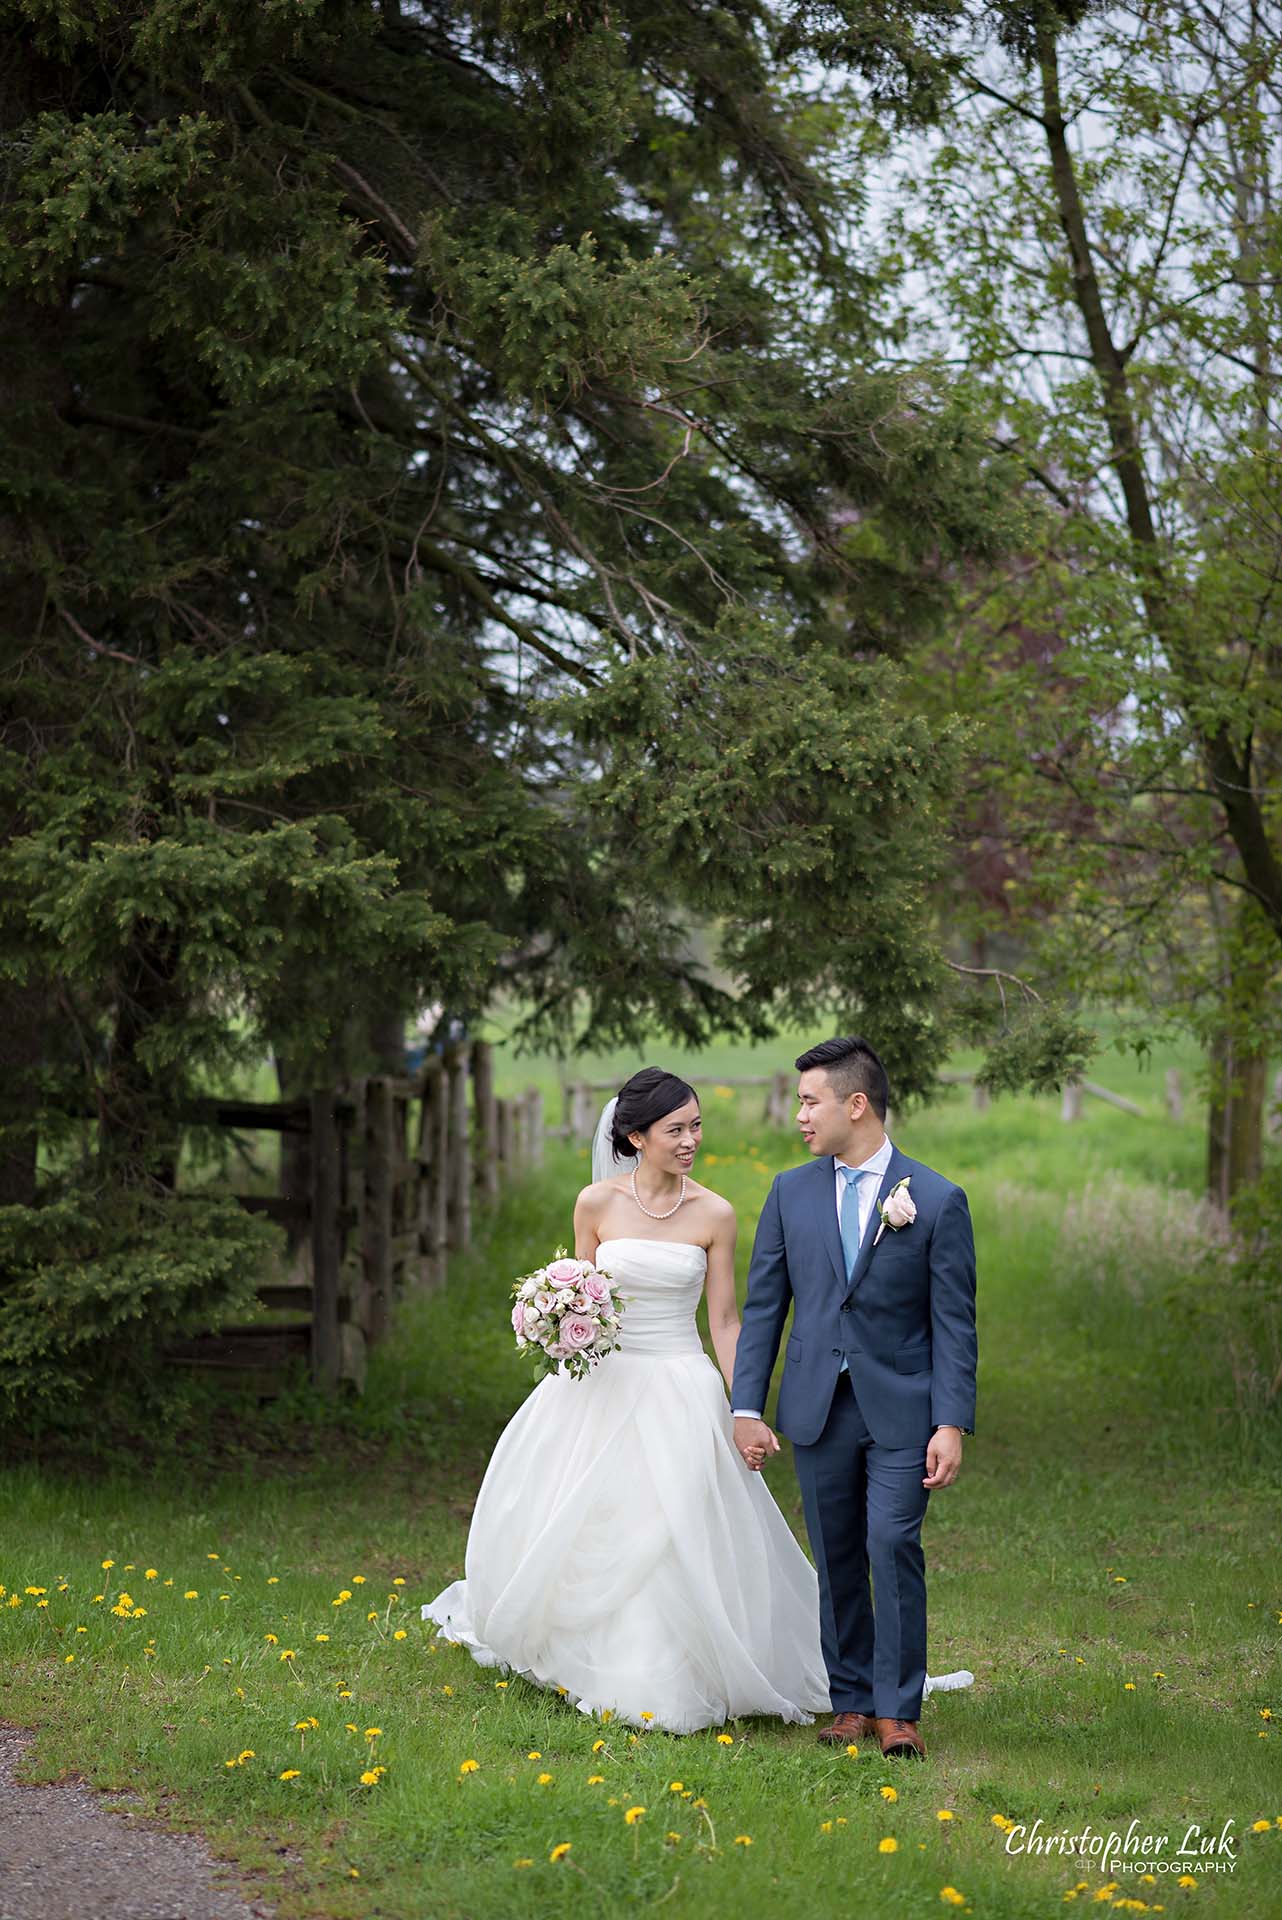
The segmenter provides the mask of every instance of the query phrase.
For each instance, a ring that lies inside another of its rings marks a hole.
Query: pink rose
[[[883,1216],[885,1221],[892,1229],[897,1230],[913,1222],[916,1217],[916,1206],[907,1189],[907,1178],[888,1195],[883,1207]]]
[[[514,1332],[521,1335],[525,1330],[526,1309],[523,1302],[519,1300],[513,1304],[511,1319]]]
[[[523,1328],[519,1329],[529,1338],[534,1338],[542,1331],[544,1323],[542,1317],[533,1307],[527,1306],[524,1310]]]
[[[581,1292],[593,1303],[602,1304],[610,1301],[611,1295],[609,1283],[601,1276],[594,1274],[583,1279]]]
[[[590,1347],[595,1339],[597,1330],[594,1321],[585,1315],[571,1313],[563,1319],[560,1329],[560,1342],[571,1353],[578,1352]]]
[[[546,1276],[556,1287],[563,1287],[577,1282],[580,1276],[580,1263],[567,1258],[563,1258],[550,1263],[546,1270]]]

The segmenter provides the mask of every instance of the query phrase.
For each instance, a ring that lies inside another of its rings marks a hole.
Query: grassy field
[[[328,1415],[305,1392],[261,1414],[238,1403],[141,1441],[132,1467],[28,1463],[7,1475],[0,1507],[0,1717],[41,1728],[31,1778],[77,1772],[108,1788],[133,1787],[169,1822],[194,1824],[288,1915],[495,1920],[629,1913],[648,1906],[701,1920],[835,1920],[853,1913],[1043,1916],[1074,1900],[1248,1916],[1282,1915],[1282,1581],[1277,1424],[1243,1410],[1250,1366],[1201,1291],[1184,1284],[1205,1232],[1194,1201],[1203,1155],[1199,1112],[1177,1128],[1160,1115],[1161,1076],[1119,1058],[1092,1071],[1152,1109],[1141,1121],[1091,1102],[1081,1124],[1065,1128],[1053,1102],[1009,1101],[976,1115],[962,1095],[897,1126],[900,1145],[959,1178],[970,1192],[980,1252],[980,1423],[957,1488],[933,1500],[926,1524],[934,1671],[969,1665],[976,1687],[926,1705],[927,1765],[890,1765],[873,1749],[832,1757],[806,1731],[754,1722],[684,1739],[599,1726],[517,1681],[505,1684],[423,1633],[416,1605],[460,1572],[470,1503],[494,1437],[529,1385],[505,1332],[507,1280],[564,1239],[584,1156],[560,1148],[538,1184],[512,1194],[444,1294],[408,1302],[361,1401]],[[1140,1878],[1007,1851],[1006,1821],[1049,1830],[1168,1834],[1168,1859],[1193,1825],[1213,1836],[1234,1821],[1235,1870]],[[740,1209],[744,1270],[753,1221],[774,1169],[799,1159],[791,1139],[761,1131],[754,1101],[716,1093],[716,1074],[757,1069],[705,1057],[706,1174]],[[769,1471],[776,1496],[800,1530],[796,1484],[786,1453]]]

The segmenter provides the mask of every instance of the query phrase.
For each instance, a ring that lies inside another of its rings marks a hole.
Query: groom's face
[[[801,1073],[798,1083],[798,1107],[797,1122],[802,1136],[813,1156],[845,1153],[867,1105],[867,1098],[862,1092],[844,1097],[834,1089],[824,1068],[811,1068]]]

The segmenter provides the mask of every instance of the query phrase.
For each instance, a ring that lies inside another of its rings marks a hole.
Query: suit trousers
[[[874,1442],[860,1411],[849,1373],[839,1375],[828,1419],[816,1443],[794,1446],[794,1460],[819,1581],[822,1651],[829,1678],[833,1709],[918,1721],[926,1672],[926,1583],[920,1532],[930,1492],[921,1484],[926,1471],[926,1447],[886,1448]]]

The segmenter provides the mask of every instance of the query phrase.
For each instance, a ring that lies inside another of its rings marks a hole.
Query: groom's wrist
[[[736,1420],[741,1418],[758,1420],[762,1418],[761,1410],[751,1410],[739,1408],[734,1408],[731,1413]]]

